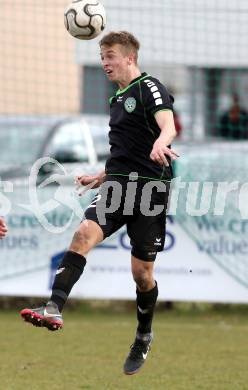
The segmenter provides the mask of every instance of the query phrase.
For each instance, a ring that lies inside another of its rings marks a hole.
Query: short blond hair
[[[122,46],[125,51],[126,54],[131,54],[129,53],[133,52],[135,57],[135,61],[137,62],[140,45],[139,41],[134,37],[134,35],[126,31],[119,31],[117,32],[110,32],[103,37],[99,43],[99,47],[106,46],[110,47],[116,44],[118,44]]]

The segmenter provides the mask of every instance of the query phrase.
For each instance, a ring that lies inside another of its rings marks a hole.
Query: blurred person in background
[[[216,131],[217,135],[227,139],[239,140],[244,139],[248,139],[248,114],[245,109],[241,107],[238,95],[235,92],[232,96],[232,103],[229,109],[222,114],[219,119],[217,125]]]
[[[4,238],[6,236],[7,232],[7,227],[5,222],[3,218],[1,216],[0,219],[0,239]]]

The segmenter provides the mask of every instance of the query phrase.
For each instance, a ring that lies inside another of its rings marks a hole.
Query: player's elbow
[[[175,126],[172,126],[170,129],[170,135],[172,139],[172,140],[177,137],[177,132]]]

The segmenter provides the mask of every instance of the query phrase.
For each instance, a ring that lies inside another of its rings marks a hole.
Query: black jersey
[[[117,91],[115,96],[110,99],[110,130],[109,134],[110,152],[110,156],[106,163],[105,169],[107,174],[112,175],[122,175],[126,176],[133,172],[137,172],[139,177],[157,180],[167,180],[172,178],[172,172],[171,165],[168,167],[162,167],[157,163],[150,159],[150,155],[154,143],[159,136],[161,131],[154,117],[155,113],[162,110],[173,110],[173,97],[169,95],[165,87],[155,78],[143,72],[142,75],[131,82],[125,89]]]

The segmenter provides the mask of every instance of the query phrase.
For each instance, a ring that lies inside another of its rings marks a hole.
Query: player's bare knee
[[[140,291],[145,291],[149,290],[150,287],[152,282],[153,282],[153,279],[149,272],[145,269],[143,268],[138,268],[140,269],[133,270],[133,278],[137,286]]]
[[[75,233],[70,247],[70,250],[83,254],[87,254],[94,245],[94,241],[92,237],[92,234],[86,224],[81,224],[79,228]]]

